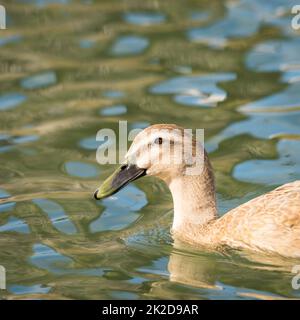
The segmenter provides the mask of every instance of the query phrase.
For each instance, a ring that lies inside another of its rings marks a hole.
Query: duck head
[[[168,184],[177,177],[185,175],[190,168],[195,168],[195,158],[199,160],[204,153],[202,146],[197,147],[195,140],[190,132],[174,124],[160,124],[150,126],[139,133],[135,138],[125,157],[125,161],[111,176],[107,178],[99,188],[95,191],[94,196],[97,200],[110,196],[117,192],[129,183],[144,176],[155,176],[163,180]],[[201,172],[201,165],[204,163],[200,161],[197,167],[199,175]],[[199,151],[196,158],[195,156],[197,149]]]

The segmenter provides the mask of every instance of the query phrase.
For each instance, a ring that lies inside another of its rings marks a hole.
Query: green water
[[[172,203],[170,194],[161,181],[146,177],[129,186],[111,198],[96,202],[92,196],[95,189],[115,167],[110,165],[99,165],[96,161],[96,132],[102,128],[118,129],[118,120],[127,120],[130,128],[141,128],[154,123],[176,123],[187,128],[204,128],[206,145],[215,171],[220,214],[281,184],[300,178],[300,35],[291,28],[291,7],[298,1],[195,1],[147,0],[143,1],[49,0],[2,0],[7,12],[7,30],[0,30],[0,264],[6,268],[7,290],[0,290],[0,298],[19,299],[154,299],[229,299],[300,298],[300,290],[293,290],[291,285],[293,261],[239,252],[207,252],[173,244],[169,231],[172,218]]]

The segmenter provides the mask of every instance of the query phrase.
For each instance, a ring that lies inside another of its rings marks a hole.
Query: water
[[[300,298],[300,292],[291,288],[293,261],[243,252],[209,252],[174,243],[169,233],[172,216],[171,196],[163,183],[153,178],[143,178],[110,198],[97,202],[92,197],[93,191],[115,167],[107,165],[101,166],[96,163],[95,152],[102,142],[94,139],[100,128],[118,129],[118,119],[128,120],[129,128],[142,128],[155,123],[176,123],[187,128],[205,128],[205,140],[216,175],[218,203],[221,215],[234,207],[283,183],[300,178],[300,79],[299,34],[291,28],[291,8],[297,1],[278,0],[274,1],[245,0],[237,1],[159,1],[2,0],[8,11],[8,29],[0,33],[0,262],[7,269],[7,290],[0,290],[0,298],[72,299],[151,299],[155,298],[208,299],[257,299]]]

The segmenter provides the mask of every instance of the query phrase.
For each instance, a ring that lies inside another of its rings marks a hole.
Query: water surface
[[[297,1],[276,0],[272,1],[249,0],[233,1],[184,1],[160,0],[156,1],[2,0],[9,13],[9,28],[0,33],[0,262],[7,270],[7,290],[0,292],[0,298],[21,299],[155,299],[257,299],[300,298],[300,292],[291,288],[293,261],[243,252],[206,252],[173,242],[169,231],[172,218],[172,199],[165,185],[154,178],[143,178],[109,199],[95,201],[92,196],[96,187],[114,170],[114,166],[96,164],[96,149],[104,142],[96,141],[96,132],[103,127],[118,130],[118,120],[128,120],[129,129],[142,128],[155,123],[176,123],[187,128],[204,128],[206,145],[215,171],[220,214],[283,183],[300,178],[300,83],[299,34],[291,28],[291,8]]]

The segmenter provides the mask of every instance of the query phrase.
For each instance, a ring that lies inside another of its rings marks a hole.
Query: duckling
[[[194,246],[206,246],[211,248],[230,247],[237,249],[248,249],[261,252],[275,253],[285,257],[300,258],[300,181],[295,181],[281,186],[270,192],[253,199],[232,210],[220,217],[218,216],[213,171],[207,154],[202,144],[193,137],[191,132],[173,124],[157,124],[149,127],[140,132],[135,138],[125,157],[125,162],[94,192],[94,197],[98,200],[112,195],[131,182],[143,176],[154,176],[163,180],[168,186],[172,194],[174,209],[174,215],[171,233],[174,238]],[[186,149],[192,151],[187,153]]]

